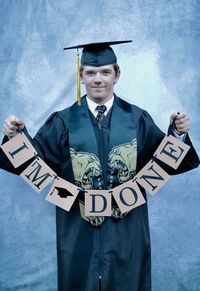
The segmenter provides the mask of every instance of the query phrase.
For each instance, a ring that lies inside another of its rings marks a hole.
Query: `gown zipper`
[[[100,241],[99,250],[99,291],[102,291],[102,277],[103,269],[102,271],[103,267],[103,225],[101,225],[100,228],[100,234],[99,243]]]
[[[99,279],[98,277],[99,281],[99,290],[97,291],[102,291],[102,266],[103,250],[103,243],[102,234],[103,228],[102,230],[103,225],[101,225],[100,228],[100,233],[99,244],[100,242],[99,251],[99,256],[100,254],[99,263]],[[98,125],[100,132],[102,128],[101,123],[100,121],[98,124]]]

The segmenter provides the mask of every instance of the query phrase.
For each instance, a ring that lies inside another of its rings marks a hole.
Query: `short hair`
[[[113,64],[113,67],[115,71],[115,76],[117,76],[120,72],[120,68],[118,64],[116,63],[117,64]]]

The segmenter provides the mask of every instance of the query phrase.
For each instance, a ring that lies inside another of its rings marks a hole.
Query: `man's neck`
[[[89,110],[95,115],[95,110],[98,105],[100,105],[100,104],[97,103],[92,100],[86,96],[86,98]],[[106,102],[107,103],[101,104],[101,105],[105,105],[107,108],[105,115],[106,115],[108,111],[109,111],[113,104],[114,100],[114,96],[111,96],[113,97]]]
[[[113,95],[115,94],[112,94],[106,98],[95,98],[88,95],[87,96],[88,100],[89,98],[90,100],[98,105],[103,105],[113,98]]]

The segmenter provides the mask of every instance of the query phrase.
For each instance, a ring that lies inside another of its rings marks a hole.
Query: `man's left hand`
[[[190,128],[190,121],[189,117],[187,113],[181,112],[183,113],[173,113],[170,117],[170,124],[172,125],[173,129],[174,130],[176,134],[180,135],[184,134],[188,132]]]

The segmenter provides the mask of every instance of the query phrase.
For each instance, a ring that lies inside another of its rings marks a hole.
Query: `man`
[[[133,178],[138,171],[149,161],[164,136],[163,132],[156,126],[147,112],[122,100],[114,94],[114,85],[119,80],[120,72],[115,54],[110,45],[116,43],[97,43],[84,46],[81,61],[81,81],[85,86],[87,95],[82,97],[81,106],[76,103],[69,108],[52,114],[38,132],[32,142],[38,153],[47,164],[54,169],[59,176],[77,185],[83,189],[110,189]],[[57,207],[56,212],[57,234],[58,268],[58,291],[151,291],[151,266],[150,243],[147,204],[138,207],[126,214],[122,214],[113,200],[112,217],[84,217],[84,200],[81,194],[79,198],[75,203],[69,213]],[[189,119],[186,113],[174,113],[170,119],[169,133],[179,136],[184,135],[184,139],[191,147],[177,171],[173,171],[166,167],[164,168],[171,174],[179,173],[193,169],[199,165],[199,159],[192,145],[187,133],[189,129]],[[22,129],[28,135],[23,122],[15,116],[11,116],[4,123],[4,134],[10,138]],[[0,166],[5,169],[13,171],[12,167],[7,161],[5,155],[1,153]]]

